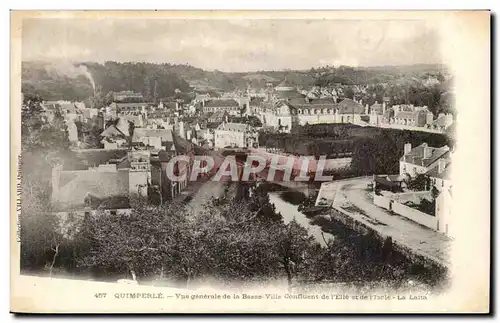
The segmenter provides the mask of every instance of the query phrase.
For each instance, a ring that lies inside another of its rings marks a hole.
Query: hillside
[[[127,63],[109,62],[102,64],[90,62],[77,64],[57,64],[41,62],[22,62],[22,91],[26,94],[38,94],[47,100],[63,99],[70,100],[82,100],[94,94],[94,89],[105,94],[111,91],[116,92],[124,90],[130,90],[142,93],[147,99],[171,97],[176,89],[186,92],[194,91],[231,91],[237,89],[244,89],[249,85],[254,88],[264,88],[268,82],[276,85],[286,78],[289,83],[302,88],[309,88],[314,85],[325,86],[341,83],[345,85],[354,84],[365,84],[388,83],[400,86],[421,86],[424,79],[442,78],[447,73],[442,65],[384,66],[380,67],[354,68],[345,66],[313,68],[309,70],[265,71],[242,73],[227,73],[216,70],[208,71],[188,65],[181,65],[125,62]]]
[[[93,95],[94,91],[105,93],[127,90],[141,93],[147,98],[161,98],[173,96],[176,89],[186,92],[191,91],[188,82],[169,70],[169,65],[163,64],[137,63],[125,63],[107,62],[103,64],[95,63],[66,64],[39,62],[22,62],[22,91],[26,94],[37,94],[46,100],[55,100],[59,99],[70,100],[83,100]]]

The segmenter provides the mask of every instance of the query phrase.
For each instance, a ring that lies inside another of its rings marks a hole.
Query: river
[[[275,205],[276,211],[280,212],[283,217],[284,223],[286,224],[295,219],[299,225],[303,227],[308,230],[309,234],[314,237],[315,240],[323,246],[326,246],[323,236],[327,241],[335,239],[333,235],[327,232],[323,232],[319,226],[314,225],[310,223],[310,219],[307,218],[306,215],[298,211],[298,206],[292,204],[282,199],[279,192],[269,192],[270,202]]]

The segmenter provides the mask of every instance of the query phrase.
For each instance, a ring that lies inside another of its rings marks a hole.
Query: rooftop
[[[217,129],[222,130],[234,131],[239,132],[244,132],[248,130],[249,130],[249,125],[241,123],[233,123],[231,122],[227,123],[221,123]]]
[[[140,138],[149,137],[160,137],[163,143],[164,142],[174,142],[172,130],[168,129],[157,129],[139,128],[135,128],[133,133],[132,140],[134,142],[138,142],[142,139]]]
[[[449,152],[449,147],[445,146],[438,148],[433,147],[429,147],[426,143],[424,143],[412,149],[409,153],[402,156],[400,160],[405,162],[423,166],[428,167],[435,163],[438,159],[443,158],[448,156]],[[424,158],[424,149],[429,149],[430,154],[428,158]]]
[[[233,99],[220,99],[216,100],[212,100],[208,101],[205,103],[205,107],[237,107],[240,105]]]
[[[351,99],[347,98],[346,97],[343,101],[338,104],[338,113],[341,114],[364,114],[365,112],[364,106],[360,104]]]
[[[439,167],[435,167],[430,170],[426,172],[426,175],[433,178],[437,178],[447,180],[451,180],[451,160],[447,159],[446,158],[446,163],[445,168],[440,174],[439,169]]]

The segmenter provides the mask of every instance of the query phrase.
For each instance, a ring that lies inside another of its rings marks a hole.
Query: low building
[[[240,106],[238,102],[236,100],[232,99],[218,99],[216,100],[212,100],[208,101],[203,104],[203,111],[204,113],[221,111],[225,111],[230,115],[239,115],[240,113]]]
[[[451,158],[440,158],[438,161],[438,165],[427,172],[426,175],[429,177],[431,185],[440,191],[440,192],[446,190],[451,189],[452,185],[451,174]]]
[[[450,113],[440,113],[437,118],[427,125],[429,129],[437,130],[440,131],[444,131],[448,129],[453,123],[454,122],[454,118],[452,114]]]
[[[384,123],[386,111],[386,102],[384,101],[381,105],[379,102],[375,102],[374,104],[370,106],[369,111],[369,122],[371,125],[378,126],[383,123]]]
[[[219,148],[231,147],[246,148],[258,147],[258,136],[252,127],[246,124],[239,123],[223,122],[214,132],[214,136],[215,140],[214,147]]]
[[[104,149],[115,149],[128,146],[128,141],[129,136],[128,134],[128,130],[121,130],[119,126],[115,123],[111,123],[100,135],[102,138],[101,142],[104,146]]]
[[[113,96],[114,101],[121,101],[134,100],[139,101],[144,99],[142,93],[137,93],[133,91],[127,90],[128,91],[123,91],[114,93]]]
[[[173,131],[169,129],[157,129],[139,128],[135,128],[132,136],[131,141],[132,145],[147,148],[160,150],[171,151],[176,151],[173,135]]]
[[[434,116],[428,109],[426,106],[402,105],[396,105],[391,108],[394,112],[389,121],[389,123],[398,125],[418,127],[425,127],[430,124],[432,124]]]
[[[368,112],[362,104],[352,99],[346,98],[339,103],[337,108],[337,112],[338,116],[337,122],[344,123],[352,123],[357,124],[369,121],[368,118]]]
[[[444,146],[439,148],[431,147],[424,143],[412,149],[411,143],[406,143],[404,147],[404,151],[403,155],[400,159],[400,175],[405,176],[415,177],[419,174],[424,174],[435,167],[437,167],[440,159],[448,157],[450,150],[448,146]]]

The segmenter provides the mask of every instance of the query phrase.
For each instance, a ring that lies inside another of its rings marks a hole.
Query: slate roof
[[[437,178],[447,180],[451,180],[451,160],[447,159],[446,160],[446,165],[444,170],[440,173],[439,172],[439,167],[435,167],[426,172],[426,175],[433,178]]]
[[[447,123],[447,117],[445,115],[441,115],[432,122],[432,125],[436,125],[444,127]]]
[[[222,99],[218,100],[212,100],[208,101],[205,103],[205,107],[237,107],[240,105],[233,99]]]
[[[364,106],[360,104],[351,99],[347,98],[346,97],[343,101],[338,104],[338,113],[341,114],[364,114],[365,112]]]
[[[449,154],[449,148],[446,146],[440,148],[430,147],[423,144],[414,148],[407,154],[403,155],[400,159],[400,161],[422,166],[427,167],[431,166],[441,158],[447,157]],[[426,147],[431,149],[431,154],[429,158],[423,158],[424,154],[424,148]]]
[[[135,128],[134,131],[132,138],[132,142],[139,142],[141,138],[146,137],[160,137],[163,143],[164,142],[174,142],[172,130],[166,129],[155,129],[139,128]]]
[[[105,129],[100,135],[102,137],[117,137],[115,136],[123,137],[121,136],[125,137],[127,136],[115,125],[111,125]]]

